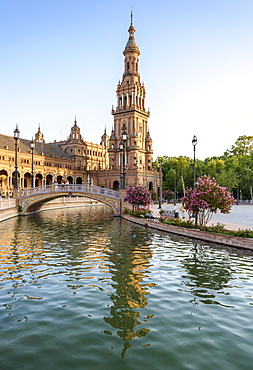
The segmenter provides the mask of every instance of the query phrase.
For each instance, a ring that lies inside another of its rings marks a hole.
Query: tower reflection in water
[[[141,325],[155,315],[149,315],[145,317],[141,317],[141,311],[148,303],[147,295],[149,294],[149,288],[156,285],[156,284],[146,282],[149,275],[149,269],[150,265],[149,260],[153,256],[149,247],[150,239],[146,241],[138,231],[130,236],[131,243],[128,242],[129,234],[128,230],[122,228],[120,238],[116,237],[111,239],[111,248],[108,254],[108,261],[111,263],[109,269],[111,276],[111,285],[115,291],[109,295],[113,303],[110,309],[110,316],[104,318],[105,322],[109,324],[117,330],[117,335],[124,340],[124,347],[121,355],[122,359],[126,354],[127,349],[131,347],[130,343],[132,339],[146,336],[150,330]],[[112,334],[106,331],[105,334]],[[140,328],[135,327],[140,326]]]
[[[43,310],[47,305],[55,307],[69,307],[66,311],[67,318],[75,323],[77,313],[82,312],[80,319],[91,317],[90,310],[96,310],[97,316],[101,318],[98,331],[110,335],[114,335],[122,339],[124,343],[122,348],[120,343],[121,358],[125,357],[127,349],[131,347],[131,339],[145,337],[150,330],[147,321],[154,316],[151,312],[147,312],[148,296],[155,285],[151,280],[152,276],[150,272],[152,253],[150,247],[153,239],[145,229],[137,228],[131,224],[102,213],[96,209],[92,208],[85,210],[68,211],[62,210],[42,213],[26,218],[15,219],[8,221],[9,229],[3,235],[2,241],[5,246],[0,254],[2,265],[0,272],[0,282],[4,282],[8,290],[7,296],[2,297],[5,307],[7,307],[19,317],[19,321],[25,317],[31,321],[34,311],[26,300],[41,302],[40,308],[37,312],[36,320],[43,319]],[[88,326],[80,327],[82,334],[91,329],[92,325],[89,321]],[[99,290],[99,295],[95,296],[87,292],[87,288]],[[48,314],[47,318],[56,319],[53,312],[46,309]],[[109,303],[105,310],[97,307],[99,302],[105,308],[104,302]],[[69,290],[73,291],[74,297],[68,294]]]

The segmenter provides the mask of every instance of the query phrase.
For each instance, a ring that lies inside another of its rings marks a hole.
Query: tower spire
[[[138,53],[139,56],[140,52],[137,44],[135,40],[134,34],[136,30],[135,29],[133,25],[133,13],[131,10],[130,25],[130,26],[128,30],[129,34],[129,36],[125,49],[123,53],[125,55],[128,51],[132,52],[134,51]]]

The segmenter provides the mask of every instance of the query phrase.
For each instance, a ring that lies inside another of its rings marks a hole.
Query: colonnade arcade
[[[34,173],[34,185],[35,187],[47,185],[50,185],[54,183],[63,184],[61,183],[77,184],[81,184],[85,183],[84,177],[80,176],[74,176],[58,174],[50,173],[44,173],[46,174],[38,173]],[[10,171],[2,170],[0,172],[0,189],[1,193],[0,195],[5,196],[11,196],[14,183],[14,179],[15,175],[14,171]],[[32,180],[32,174],[29,172],[18,172],[18,188],[23,189],[33,187]]]

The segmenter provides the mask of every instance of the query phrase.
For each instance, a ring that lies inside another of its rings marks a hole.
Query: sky
[[[193,156],[192,137],[197,135],[196,158],[201,159],[221,155],[232,146],[238,137],[244,135],[253,136],[253,0],[123,0],[15,0],[0,0],[0,133],[12,136],[17,123],[23,139],[32,139],[40,126],[46,142],[50,142],[67,139],[76,116],[84,140],[99,144],[105,127],[109,135],[113,126],[112,105],[116,106],[116,89],[118,81],[122,79],[124,57],[122,53],[127,43],[131,9],[136,32],[135,38],[140,50],[139,71],[146,88],[146,107],[150,107],[149,129],[153,140],[154,160],[159,156]]]

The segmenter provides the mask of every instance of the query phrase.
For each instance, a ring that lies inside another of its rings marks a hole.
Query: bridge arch
[[[19,192],[18,202],[20,215],[26,215],[37,212],[41,209],[42,205],[50,201],[61,197],[74,195],[79,196],[84,196],[96,200],[105,204],[109,206],[112,210],[115,216],[120,216],[120,196],[119,192],[109,189],[103,188],[96,186],[84,184],[54,184],[49,186],[44,186],[33,188],[21,190]]]

